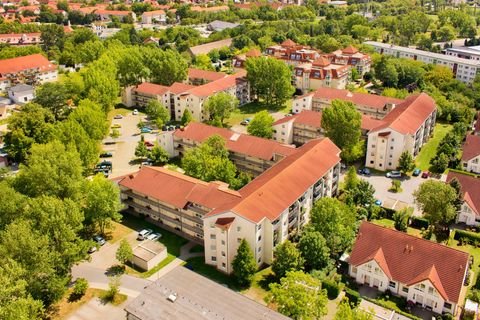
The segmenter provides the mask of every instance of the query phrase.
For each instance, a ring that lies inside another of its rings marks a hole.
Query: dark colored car
[[[115,119],[121,119],[124,117],[122,115],[118,114],[119,115],[115,115],[114,118]]]
[[[417,168],[413,170],[412,175],[413,176],[419,176],[421,174],[421,170]]]
[[[427,171],[426,171],[422,173],[421,178],[424,178],[425,179],[429,177],[430,175],[431,174]]]
[[[367,176],[370,176],[371,174],[370,170],[367,168],[361,168],[363,169],[359,169],[358,172],[359,174]]]
[[[108,158],[113,156],[114,155],[110,152],[105,152],[100,154],[100,158]]]

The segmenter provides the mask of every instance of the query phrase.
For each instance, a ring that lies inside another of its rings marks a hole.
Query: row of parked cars
[[[154,233],[153,230],[149,229],[144,229],[140,231],[137,236],[137,240],[141,241],[146,240],[150,240],[154,241],[159,239],[163,236],[159,233]]]
[[[427,179],[430,175],[431,174],[427,171],[423,172],[419,169],[417,168],[413,170],[412,175],[413,176],[420,176],[421,174],[421,177]],[[395,170],[394,171],[390,171],[386,173],[386,177],[389,178],[401,178],[403,174],[399,171]],[[371,173],[370,169],[366,168],[362,168],[358,170],[358,174],[366,176],[370,176],[372,174]]]

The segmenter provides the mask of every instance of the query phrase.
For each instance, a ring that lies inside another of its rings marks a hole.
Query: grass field
[[[244,105],[240,107],[234,112],[233,111],[229,118],[225,120],[228,126],[238,125],[244,120],[248,118],[253,119],[254,115],[258,112],[263,110],[267,110],[273,112],[278,112],[289,113],[291,109],[292,103],[291,99],[286,102],[284,107],[280,109],[274,109],[276,110],[266,108],[266,106],[258,102],[252,102]]]
[[[267,268],[262,270],[256,273],[252,283],[251,287],[243,291],[242,290],[242,294],[262,304],[267,305],[265,298],[267,297],[269,288],[268,287],[271,281],[273,274],[270,267]]]
[[[379,219],[377,220],[372,220],[371,222],[381,226],[387,227],[393,229],[394,229],[394,221],[389,219]],[[409,227],[408,226],[407,233],[407,234],[422,238],[421,237],[421,231],[417,229]]]
[[[423,147],[416,159],[416,166],[424,171],[429,170],[430,166],[430,160],[435,156],[439,143],[452,128],[452,126],[447,124],[443,124],[437,123],[435,127],[433,136],[430,139]]]

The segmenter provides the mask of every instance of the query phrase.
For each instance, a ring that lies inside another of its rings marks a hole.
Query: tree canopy
[[[255,136],[270,139],[273,135],[273,130],[272,126],[274,122],[274,118],[265,110],[257,113],[248,125],[247,130],[248,133]]]

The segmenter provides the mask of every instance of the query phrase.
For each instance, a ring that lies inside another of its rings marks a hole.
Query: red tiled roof
[[[353,93],[347,90],[330,88],[320,88],[313,93],[313,97],[318,99],[322,99],[331,100],[339,99],[352,102],[357,105],[364,105],[373,108],[381,109],[385,107],[385,105],[389,103],[394,104],[398,104],[403,102],[404,100],[376,95],[363,93]]]
[[[180,94],[189,90],[195,87],[195,86],[182,83],[178,82],[174,82],[169,88],[170,92],[171,92],[174,94]]]
[[[480,136],[476,135],[468,135],[464,144],[463,147],[462,161],[468,161],[480,155]]]
[[[129,188],[144,195],[157,199],[162,202],[172,205],[178,208],[183,208],[190,202],[198,204],[211,209],[214,209],[221,204],[231,202],[236,198],[240,197],[239,193],[228,188],[226,184],[217,182],[212,182],[208,183],[161,167],[152,167],[144,166],[137,173],[126,176],[119,181],[119,185],[125,187]]]
[[[30,69],[39,69],[39,72],[51,71],[56,70],[57,66],[49,61],[43,55],[39,54],[35,54],[26,56],[8,59],[0,60],[0,75],[3,74],[17,73],[18,72]]]
[[[242,197],[233,207],[227,208],[221,207],[208,214],[212,215],[230,210],[251,221],[258,222],[265,218],[273,221],[309,188],[313,185],[340,161],[340,149],[333,144],[328,138],[311,140],[299,148],[293,153],[270,168],[240,190],[239,191]]]
[[[230,130],[222,128],[219,128],[196,122],[192,122],[183,129],[179,129],[174,132],[174,136],[177,137],[192,140],[198,143],[201,143],[211,136],[214,135],[221,135],[226,141],[226,146],[229,151],[249,155],[249,156],[265,160],[271,160],[275,154],[286,156],[296,152],[293,147],[281,144],[272,140],[257,137],[249,135],[236,133]]]
[[[446,180],[448,184],[454,177],[458,180],[461,186],[461,190],[464,196],[464,201],[470,206],[477,216],[480,216],[480,178],[476,178],[469,175],[451,171],[449,171]]]
[[[134,90],[139,93],[142,93],[152,95],[162,95],[168,92],[169,91],[169,87],[152,83],[146,82],[144,82],[137,86]]]
[[[129,15],[133,12],[130,11],[114,10],[107,10],[99,9],[95,11],[95,14],[102,15],[108,15],[125,16]]]
[[[384,124],[372,130],[377,131],[388,127],[402,134],[415,134],[420,127],[436,108],[435,102],[431,97],[424,93],[409,96],[403,103],[398,105],[383,118]]]
[[[245,55],[247,58],[250,57],[259,57],[263,55],[261,54],[260,50],[256,49],[257,48],[254,48],[250,49],[247,53],[246,51]]]
[[[342,53],[347,54],[354,54],[358,52],[359,50],[351,45],[347,47],[342,50]]]
[[[15,34],[17,33],[0,34],[0,39],[4,39],[19,38],[23,37],[24,35],[27,37],[38,37],[38,39],[41,35],[41,33],[39,32],[37,33],[25,33]]]
[[[398,231],[364,221],[361,225],[350,256],[350,265],[358,266],[370,260],[375,260],[383,270],[387,270],[391,275],[391,279],[407,285],[412,285],[428,279],[435,287],[445,300],[458,303],[466,270],[468,266],[469,254],[461,251]],[[382,249],[382,257],[378,256],[379,249]]]
[[[330,65],[330,61],[326,58],[323,56],[320,57],[314,61],[313,61],[312,65],[315,66],[322,67],[326,67],[326,66]]]
[[[290,39],[288,39],[284,41],[281,43],[282,48],[283,47],[292,47],[298,45],[295,42]]]
[[[234,217],[227,217],[225,218],[218,218],[214,224],[224,229],[229,229],[235,219]]]
[[[205,7],[193,6],[192,8],[191,6],[191,11],[196,12],[211,12],[224,11],[229,10],[229,7],[227,6],[223,6]]]
[[[209,71],[205,70],[197,69],[193,68],[189,68],[188,71],[188,78],[192,79],[203,79],[209,81],[214,81],[226,77],[226,74],[222,72]]]
[[[165,14],[165,11],[163,10],[156,10],[154,11],[148,11],[143,13],[142,16],[150,16],[161,15]]]
[[[216,93],[227,90],[237,84],[240,79],[246,76],[246,70],[241,70],[235,74],[227,76],[200,86],[197,86],[188,91],[189,93],[198,97],[208,97]]]

